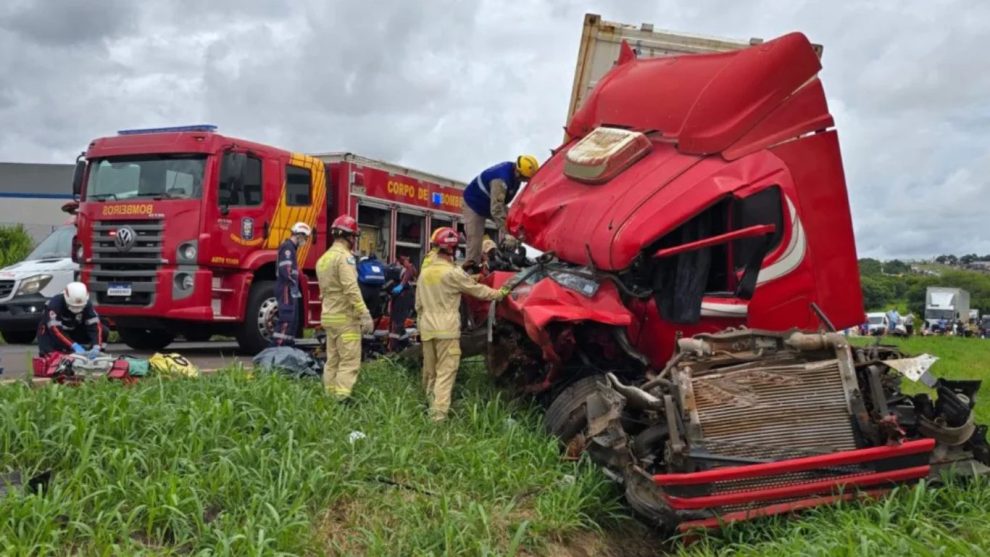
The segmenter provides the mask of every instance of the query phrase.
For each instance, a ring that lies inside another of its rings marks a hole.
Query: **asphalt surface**
[[[236,342],[223,341],[199,342],[175,342],[161,352],[178,353],[184,356],[202,370],[212,370],[226,367],[238,361],[249,367],[251,366],[251,356],[238,354]],[[0,345],[0,366],[3,370],[0,380],[18,379],[31,374],[31,358],[37,355],[37,345],[8,345]],[[150,357],[154,352],[136,351],[123,344],[111,344],[106,351],[111,354],[131,355],[139,357]],[[301,345],[312,344],[316,341],[300,341]]]

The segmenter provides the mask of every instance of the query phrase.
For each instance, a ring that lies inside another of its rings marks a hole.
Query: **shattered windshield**
[[[206,155],[181,155],[143,155],[135,157],[108,158],[93,160],[90,164],[90,172],[86,195],[86,200],[118,200],[140,198],[170,199],[175,198],[199,198],[202,194],[202,185],[206,161]]]
[[[598,282],[594,280],[581,275],[591,273],[590,269],[583,267],[571,269],[558,269],[550,270],[548,274],[553,280],[562,286],[590,298],[596,294],[600,286]]]

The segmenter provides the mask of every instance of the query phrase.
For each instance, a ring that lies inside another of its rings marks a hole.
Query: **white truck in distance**
[[[949,326],[959,319],[968,320],[970,311],[970,295],[968,291],[959,288],[939,287],[928,287],[926,293],[925,320],[930,328],[938,326],[943,319]]]

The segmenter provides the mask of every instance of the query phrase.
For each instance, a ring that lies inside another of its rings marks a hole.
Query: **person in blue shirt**
[[[301,293],[299,285],[299,270],[297,258],[297,249],[307,241],[312,233],[309,226],[302,222],[297,222],[291,229],[291,235],[278,247],[277,264],[277,271],[275,291],[278,310],[276,322],[271,341],[271,346],[294,346],[296,333],[298,329],[298,302],[301,297]]]
[[[505,242],[511,249],[516,242],[506,231],[507,206],[519,191],[523,183],[528,181],[539,169],[539,163],[533,155],[520,155],[515,162],[508,161],[497,164],[483,171],[469,183],[464,191],[463,215],[467,242],[467,251],[466,258],[468,263],[480,264],[482,252],[481,248],[485,231],[485,220],[492,219],[496,224]]]

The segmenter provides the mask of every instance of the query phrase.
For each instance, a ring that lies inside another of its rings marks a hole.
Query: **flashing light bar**
[[[205,124],[195,125],[168,127],[137,129],[119,130],[117,135],[132,135],[162,133],[191,132],[205,132],[210,133],[214,132],[219,128],[215,125]]]

